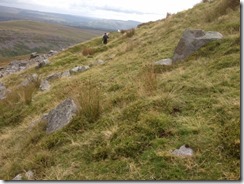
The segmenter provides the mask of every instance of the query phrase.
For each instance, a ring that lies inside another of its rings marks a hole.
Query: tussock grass
[[[88,83],[83,85],[82,90],[79,94],[78,100],[80,108],[80,115],[84,116],[87,120],[88,122],[93,123],[101,116],[102,109],[101,104],[101,99],[100,90],[98,86],[93,86],[95,85],[91,84],[90,79]]]
[[[82,52],[82,53],[84,56],[93,55],[94,54],[94,50],[91,48],[84,48]]]
[[[121,34],[122,34],[127,38],[131,38],[135,33],[136,32],[135,29],[130,29],[128,30],[121,30]]]
[[[240,7],[240,1],[238,0],[223,0],[219,1],[216,1],[214,2],[219,4],[209,9],[205,15],[206,15],[206,21],[209,22],[213,21],[215,19],[228,13],[228,11],[233,10],[234,10]]]
[[[140,85],[141,90],[145,92],[148,95],[156,94],[154,93],[156,92],[158,88],[158,84],[157,73],[155,73],[155,70],[154,65],[147,65],[149,66],[145,66],[142,70],[141,74],[140,75],[140,79],[141,87]]]
[[[42,77],[58,71],[64,71],[78,65],[88,65],[99,59],[106,61],[105,65],[97,65],[83,73],[77,74],[65,79],[53,81],[51,90],[47,92],[35,92],[32,96],[32,101],[28,106],[17,92],[14,96],[0,102],[0,122],[1,126],[0,147],[0,178],[9,180],[18,174],[28,170],[33,170],[37,180],[161,180],[240,180],[240,33],[238,28],[240,24],[240,11],[237,7],[219,14],[209,22],[204,19],[207,10],[211,11],[218,8],[225,1],[214,1],[210,3],[200,3],[192,9],[175,14],[166,19],[141,25],[131,38],[126,38],[118,33],[111,33],[109,42],[105,47],[101,43],[101,38],[97,38],[70,48],[52,58],[49,66],[37,71]],[[184,61],[168,67],[156,67],[151,64],[161,59],[172,57],[173,52],[184,30],[189,27],[208,31],[218,31],[224,35],[224,39],[209,43]],[[80,113],[73,119],[71,123],[61,130],[48,135],[44,133],[45,124],[37,124],[30,132],[29,127],[32,119],[37,119],[68,97],[75,99],[80,107]],[[176,149],[185,144],[189,145],[194,151],[194,156],[189,158],[176,157],[171,154],[172,150]],[[21,81],[18,76],[13,75],[0,80],[12,89]],[[84,57],[82,53],[84,48],[92,48],[96,51],[92,57]],[[22,74],[37,72],[30,69]]]
[[[38,91],[41,83],[41,80],[38,76],[37,78],[32,80],[28,85],[21,88],[21,89],[23,92],[23,100],[25,103],[25,104],[29,105],[31,104],[34,93],[37,92],[37,89]]]

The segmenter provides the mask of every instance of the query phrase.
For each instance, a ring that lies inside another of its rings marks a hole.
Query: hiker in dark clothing
[[[108,38],[109,38],[107,34],[108,33],[104,33],[104,35],[102,39],[103,40],[103,44],[107,44]]]

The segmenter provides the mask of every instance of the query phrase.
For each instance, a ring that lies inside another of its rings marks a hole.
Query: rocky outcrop
[[[47,126],[46,131],[47,133],[51,133],[56,131],[62,128],[66,125],[69,124],[73,117],[77,112],[77,107],[73,100],[71,99],[67,99],[61,103],[54,109],[49,112],[46,116],[41,119],[44,120],[47,122]]]
[[[174,64],[176,62],[177,62],[186,58],[203,46],[210,42],[211,41],[220,39],[224,38],[222,34],[218,32],[214,32],[210,31],[206,32],[202,30],[194,30],[186,29],[183,34],[175,50],[174,55],[172,59]]]
[[[3,77],[7,75],[15,73],[19,71],[21,71],[29,67],[32,64],[28,61],[22,60],[18,61],[12,61],[7,67],[3,68],[1,68],[0,73],[0,77]]]
[[[30,55],[30,59],[28,60],[24,60],[12,61],[10,64],[5,67],[1,67],[0,70],[0,78],[1,78],[8,75],[24,70],[36,65],[37,68],[40,68],[48,64],[48,58],[58,53],[59,52],[51,50],[48,54],[44,54],[40,55],[35,52]]]

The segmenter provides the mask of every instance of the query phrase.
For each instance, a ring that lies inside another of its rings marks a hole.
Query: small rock
[[[47,76],[46,80],[49,81],[54,80],[60,78],[61,78],[62,74],[60,71],[59,73],[55,73],[48,76]]]
[[[69,77],[70,75],[70,71],[64,71],[61,76],[62,77]]]
[[[21,86],[27,86],[31,83],[34,83],[38,81],[38,74],[34,74],[27,76],[27,77],[21,84]]]
[[[43,80],[40,85],[39,89],[42,91],[46,91],[50,89],[50,85],[48,81],[47,80]]]
[[[31,59],[35,58],[39,56],[37,53],[38,52],[33,52],[32,54],[31,52],[30,59]]]
[[[76,73],[85,71],[89,69],[91,67],[87,66],[78,66],[70,70],[70,73]]]
[[[106,62],[102,60],[98,60],[97,63],[98,65],[102,65]]]
[[[46,66],[49,62],[49,60],[48,59],[44,59],[44,60],[39,61],[37,68],[40,68]]]
[[[155,62],[154,64],[157,65],[165,65],[169,66],[172,65],[172,59],[168,58],[169,59],[163,59]]]
[[[30,169],[29,171],[25,173],[26,179],[29,180],[33,180],[34,178],[34,174]]]
[[[27,172],[26,172],[24,176],[25,176],[24,179],[22,174],[19,174],[14,178],[11,180],[33,180],[34,178],[34,173],[30,170]]]
[[[173,151],[172,154],[178,156],[193,156],[193,151],[189,146],[185,145],[181,146],[180,148]]]
[[[98,65],[102,65],[105,64],[105,61],[99,59],[99,60],[94,61],[90,66],[90,67]]]
[[[50,50],[48,54],[53,55],[58,53],[58,51]]]
[[[22,176],[23,175],[19,174],[17,176],[12,179],[13,180],[22,180]]]

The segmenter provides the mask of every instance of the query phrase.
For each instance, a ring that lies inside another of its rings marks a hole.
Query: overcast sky
[[[178,0],[0,0],[0,5],[36,10],[43,11],[61,13],[93,17],[113,19],[124,20],[134,20],[142,22],[152,21],[164,18],[166,16],[167,12],[171,13],[175,13],[191,8],[203,0],[184,0],[186,1]]]

